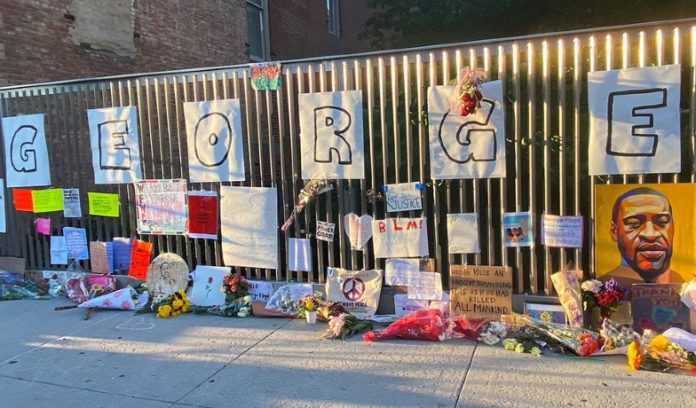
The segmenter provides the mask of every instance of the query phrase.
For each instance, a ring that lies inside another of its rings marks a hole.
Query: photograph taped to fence
[[[592,72],[588,74],[588,101],[590,118],[589,165],[589,175],[664,173],[679,173],[681,168],[680,119],[679,115],[681,68],[678,64],[665,66]]]
[[[2,118],[2,124],[5,154],[7,188],[34,186],[46,186],[51,184],[51,180],[49,160],[44,128],[44,114],[33,114]]]
[[[436,179],[481,178],[498,178],[506,176],[505,159],[505,126],[504,109],[501,80],[482,83],[481,88],[484,98],[478,111],[464,117],[450,107],[451,94],[454,86],[436,86],[428,89],[428,110],[431,169],[431,178]]]
[[[299,102],[299,114],[301,134],[301,153],[302,179],[322,178],[339,179],[363,179],[365,175],[364,166],[364,152],[362,106],[362,91],[344,91],[342,92],[331,92],[300,94],[298,98]]]
[[[189,174],[189,181],[194,182],[208,182],[245,181],[245,175],[240,104],[239,99],[230,99],[201,102],[189,102],[183,104],[187,135]]]
[[[98,109],[91,109],[87,111],[89,124],[92,154],[92,162],[96,184],[114,184],[131,183],[142,179],[142,174],[137,123],[137,108],[133,106]]]

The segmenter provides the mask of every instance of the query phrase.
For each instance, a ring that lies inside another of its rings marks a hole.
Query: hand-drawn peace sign
[[[343,283],[342,287],[342,291],[346,299],[353,301],[355,301],[361,298],[365,291],[366,286],[363,280],[354,276],[353,278],[349,278]]]

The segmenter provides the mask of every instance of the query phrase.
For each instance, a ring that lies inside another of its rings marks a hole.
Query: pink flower
[[[348,315],[345,313],[341,313],[340,315],[331,317],[329,323],[329,328],[332,330],[335,337],[340,337],[343,328],[345,324],[345,319]]]

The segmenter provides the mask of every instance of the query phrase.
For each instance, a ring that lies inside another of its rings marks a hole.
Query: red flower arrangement
[[[615,279],[610,279],[603,283],[597,280],[589,280],[584,282],[581,286],[585,311],[589,311],[598,308],[602,318],[609,318],[616,310],[619,303],[625,295],[625,290],[619,286]]]
[[[223,278],[222,289],[226,296],[226,302],[229,303],[234,300],[246,296],[247,292],[249,289],[249,284],[247,280],[241,275],[237,273],[227,273]]]
[[[480,84],[486,80],[486,75],[484,71],[466,68],[461,71],[459,80],[455,86],[451,102],[451,108],[459,112],[460,116],[466,116],[477,112],[475,111],[480,107],[483,96],[480,90]]]

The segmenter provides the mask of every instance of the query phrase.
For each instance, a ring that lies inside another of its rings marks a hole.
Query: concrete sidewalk
[[[488,406],[543,407],[572,406],[578,407],[635,406],[696,407],[696,377],[668,374],[628,371],[623,357],[583,359],[553,356],[534,357],[461,340],[438,343],[411,341],[390,341],[367,344],[358,336],[344,342],[318,339],[326,328],[326,324],[308,325],[301,320],[248,318],[242,319],[195,315],[184,315],[168,319],[157,319],[152,315],[134,316],[133,312],[95,311],[89,321],[83,321],[81,310],[53,311],[54,306],[67,304],[65,300],[0,302],[2,327],[0,354],[0,407],[166,407],[170,406],[235,407],[324,407],[347,406],[434,407],[481,407]]]

